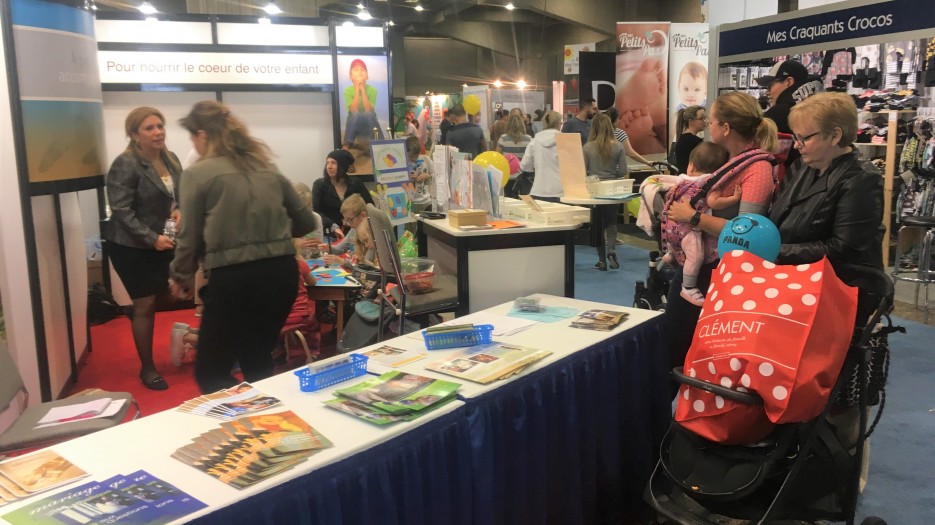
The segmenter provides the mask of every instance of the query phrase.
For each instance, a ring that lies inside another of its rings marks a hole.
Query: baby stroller
[[[665,191],[652,192],[652,196],[642,191],[648,185],[644,183],[640,186],[641,216],[649,219],[649,228],[647,232],[656,240],[659,249],[650,252],[648,265],[649,269],[646,280],[636,280],[633,306],[637,308],[664,311],[666,307],[666,300],[669,290],[669,283],[673,277],[674,269],[670,267],[661,267],[660,262],[662,252],[659,215],[663,208],[665,200]],[[651,165],[658,170],[660,174],[673,176],[678,174],[678,168],[667,162],[655,162]],[[642,212],[645,208],[648,214]]]
[[[880,416],[887,355],[885,344],[875,351],[874,343],[899,328],[877,326],[892,310],[893,282],[881,271],[858,266],[842,268],[841,280],[858,288],[858,319],[870,319],[865,325],[856,328],[841,372],[821,415],[805,423],[779,425],[766,440],[751,445],[724,445],[706,440],[673,421],[660,447],[660,457],[646,490],[647,501],[662,515],[680,524],[707,525],[743,520],[764,524],[779,520],[798,520],[810,523],[820,520],[854,522],[866,440]],[[752,393],[744,392],[684,375],[680,366],[672,372],[677,381],[744,404],[762,406],[762,398]],[[850,405],[857,419],[855,443],[853,447],[843,444],[828,416],[835,410]],[[874,422],[868,430],[868,406],[878,399],[880,403]],[[855,403],[848,403],[851,389],[856,391]]]

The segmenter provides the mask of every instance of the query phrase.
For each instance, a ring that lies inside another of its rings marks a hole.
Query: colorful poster
[[[620,113],[620,127],[628,133],[630,141],[635,150],[642,155],[666,153],[667,131],[667,76],[669,39],[668,34],[670,24],[665,22],[647,22],[643,23],[617,23],[617,30],[616,106]]]
[[[104,169],[103,107],[93,15],[86,11],[56,3],[31,0],[15,0],[12,4],[12,19],[19,83],[29,182],[38,183],[102,176]]]
[[[404,138],[391,140],[371,141],[372,166],[376,181],[383,184],[406,182],[410,179]]]
[[[597,48],[595,43],[588,43],[584,44],[565,45],[564,54],[564,71],[565,75],[577,75],[579,72],[579,53],[583,51],[593,51]]]
[[[385,56],[337,55],[337,80],[340,100],[341,142],[355,156],[355,161],[353,175],[372,174],[372,168],[370,143],[374,138],[382,140],[386,137],[386,131],[389,124],[389,94],[387,76],[387,60]]]
[[[386,206],[385,210],[389,217],[392,224],[397,225],[413,222],[414,218],[411,213],[411,194],[404,186],[386,187],[384,195]]]
[[[670,30],[669,71],[669,120],[670,124],[669,139],[670,145],[677,137],[677,125],[676,112],[683,108],[696,105],[706,107],[707,101],[709,25],[701,23],[693,24],[671,24]]]

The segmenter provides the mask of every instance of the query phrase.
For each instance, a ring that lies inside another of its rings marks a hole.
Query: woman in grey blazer
[[[132,300],[131,325],[135,344],[141,363],[140,379],[146,387],[155,390],[166,390],[168,385],[156,369],[152,353],[156,296],[168,290],[168,268],[173,256],[175,230],[166,221],[171,218],[177,224],[180,219],[177,204],[177,193],[180,181],[181,165],[176,155],[167,150],[165,143],[165,118],[159,110],[149,107],[140,107],[131,111],[126,118],[125,128],[129,143],[125,151],[114,160],[108,173],[106,185],[111,217],[102,235],[108,243],[108,253],[111,261]]]

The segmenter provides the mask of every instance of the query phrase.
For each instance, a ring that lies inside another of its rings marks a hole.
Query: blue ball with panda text
[[[728,253],[734,250],[740,250],[750,252],[767,261],[774,262],[780,251],[781,241],[779,232],[775,225],[766,217],[756,214],[742,214],[728,221],[720,233],[718,240],[718,253],[722,258]]]

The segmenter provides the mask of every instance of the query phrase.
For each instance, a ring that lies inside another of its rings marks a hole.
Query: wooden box
[[[449,223],[452,227],[471,226],[479,226],[487,224],[487,212],[483,210],[473,209],[461,209],[459,210],[450,210],[448,213]]]

